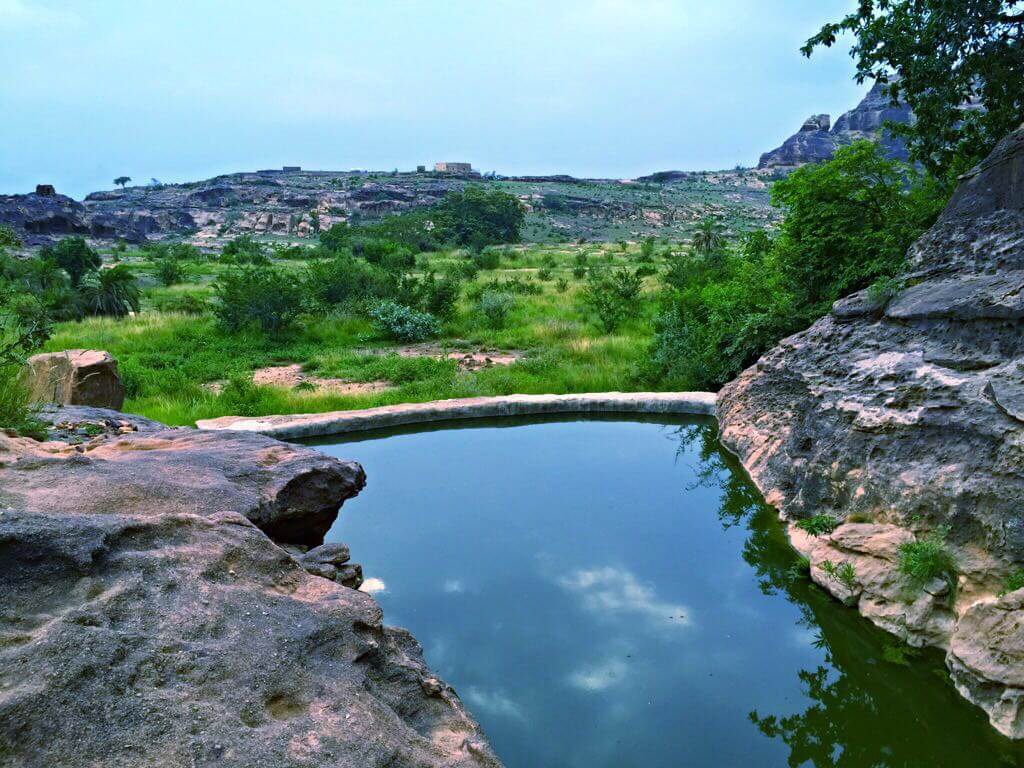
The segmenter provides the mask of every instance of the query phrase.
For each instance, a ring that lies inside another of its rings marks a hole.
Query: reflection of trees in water
[[[783,715],[750,713],[750,720],[766,737],[783,741],[789,749],[788,765],[821,768],[880,768],[1024,766],[1024,746],[1012,744],[989,727],[982,712],[961,699],[949,683],[937,652],[914,652],[899,646],[898,641],[836,602],[793,569],[797,559],[773,510],[767,506],[736,460],[721,448],[714,423],[679,428],[680,454],[695,447],[700,461],[695,468],[699,484],[721,490],[719,517],[724,528],[744,526],[748,533],[742,557],[755,570],[762,591],[767,595],[782,594],[801,611],[799,625],[814,634],[815,644],[826,656],[818,668],[798,671],[802,691],[810,702],[803,711]],[[917,657],[910,664],[904,659],[908,655]]]

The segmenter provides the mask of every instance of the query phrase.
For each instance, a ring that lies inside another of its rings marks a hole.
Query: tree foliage
[[[912,157],[937,176],[956,177],[951,175],[984,158],[998,140],[1019,125],[1024,117],[1024,4],[1014,0],[860,0],[856,9],[839,21],[826,24],[801,49],[809,57],[818,46],[831,47],[844,32],[855,37],[850,53],[856,62],[858,83],[868,79],[888,83],[892,100],[902,99],[913,109],[917,121],[911,126],[893,126],[894,132],[907,138]],[[964,109],[964,105],[984,104],[984,109]]]
[[[459,245],[481,245],[519,242],[520,231],[525,221],[525,212],[522,205],[516,197],[500,190],[486,190],[478,186],[469,186],[464,191],[451,191],[431,211],[434,233],[438,240]]]
[[[73,287],[77,287],[85,274],[98,269],[102,265],[102,260],[99,254],[89,247],[83,237],[66,237],[51,246],[49,244],[40,250],[41,259],[53,261],[69,275]]]

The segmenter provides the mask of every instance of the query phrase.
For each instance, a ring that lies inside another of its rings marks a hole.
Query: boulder
[[[849,555],[866,578],[855,600],[864,615],[913,644],[945,647],[959,690],[987,710],[994,726],[1012,737],[1024,737],[1024,726],[1015,709],[1021,682],[1007,671],[1013,664],[980,663],[977,648],[985,647],[992,658],[1015,659],[1019,651],[1011,633],[995,629],[1022,620],[1015,603],[994,600],[1007,574],[1024,561],[1024,127],[1004,139],[987,160],[967,174],[942,217],[909,251],[906,286],[886,307],[876,307],[863,291],[836,303],[832,312],[805,331],[785,339],[720,392],[718,407],[722,443],[737,455],[767,499],[788,521],[821,513],[886,526],[889,540],[944,528],[961,572],[955,595],[944,595],[934,584],[900,595],[907,585],[897,579],[889,546],[877,537],[865,552],[849,544],[858,528],[847,525],[811,547],[812,561]],[[1002,620],[981,620],[997,609]]]
[[[61,352],[39,354],[28,359],[26,369],[26,379],[33,402],[89,406],[118,410],[122,407],[125,396],[125,389],[118,371],[117,361],[107,352],[92,350],[68,350]]]
[[[254,434],[163,428],[143,420],[136,431],[102,433],[84,446],[0,436],[0,689],[0,763],[30,768],[73,766],[249,766],[377,768],[480,768],[500,765],[479,729],[454,692],[425,666],[420,647],[406,631],[384,627],[380,608],[370,595],[310,574],[278,541],[316,546],[343,502],[358,493],[366,480],[360,466]],[[65,426],[83,417],[117,423],[127,418],[114,412],[55,410],[45,417]],[[338,560],[345,554],[336,548],[314,556]]]

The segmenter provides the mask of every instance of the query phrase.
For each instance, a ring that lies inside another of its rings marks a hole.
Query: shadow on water
[[[748,532],[742,556],[756,571],[764,595],[782,594],[801,611],[800,626],[814,633],[816,646],[824,651],[826,664],[798,671],[802,691],[812,703],[799,713],[784,715],[754,711],[748,717],[764,736],[787,744],[789,766],[823,768],[929,768],[933,766],[1024,766],[1024,745],[1009,741],[990,728],[983,713],[959,697],[948,677],[941,652],[934,649],[914,649],[877,628],[853,610],[844,607],[806,578],[773,509],[767,506],[737,460],[719,445],[716,425],[705,423],[679,427],[680,451],[693,444],[699,445],[698,482],[718,487],[722,492],[718,515],[723,528],[742,526]]]
[[[716,423],[706,418],[596,416],[564,417],[454,421],[311,440],[329,454],[365,461],[371,483],[364,495],[351,502],[327,539],[348,541],[371,574],[385,575],[388,589],[378,595],[389,619],[405,623],[425,645],[428,662],[460,689],[510,768],[529,766],[720,766],[816,768],[1024,767],[1024,748],[991,730],[983,712],[959,697],[947,676],[940,651],[911,649],[827,595],[806,578],[778,520],[736,461],[718,444]],[[613,574],[635,573],[640,581],[622,581],[624,590],[645,590],[654,607],[677,615],[686,605],[697,618],[689,629],[670,627],[654,614],[601,615],[616,608]],[[581,582],[566,578],[587,577],[604,589],[602,613],[579,601]],[[619,654],[605,670],[585,667],[566,683],[566,672],[579,669],[581,661],[614,651]],[[499,429],[547,424],[510,435]],[[603,422],[580,431],[574,422]],[[662,622],[643,635],[645,620]],[[690,485],[682,492],[674,484],[680,476]],[[528,557],[544,550],[548,560]]]

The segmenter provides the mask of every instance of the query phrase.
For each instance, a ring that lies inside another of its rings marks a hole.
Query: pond
[[[605,420],[479,422],[343,436],[318,449],[364,464],[370,483],[360,496],[347,503],[327,539],[349,543],[389,623],[406,627],[422,642],[428,664],[457,690],[509,768],[842,766],[846,768],[1024,765],[1021,749],[990,729],[982,712],[961,699],[950,684],[938,653],[911,650],[833,600],[803,577],[774,513],[717,443],[712,420]]]

